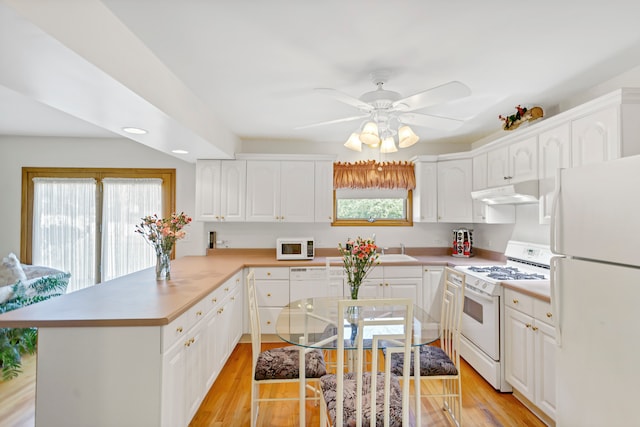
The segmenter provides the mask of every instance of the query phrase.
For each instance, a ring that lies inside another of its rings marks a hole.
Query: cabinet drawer
[[[534,312],[534,318],[535,318],[552,326],[554,326],[555,322],[552,311],[550,303],[541,300],[535,299],[533,304]]]
[[[269,280],[267,281],[256,281],[256,290],[258,305],[261,307],[265,306],[268,307],[283,307],[289,303],[289,281],[273,281]]]
[[[263,308],[259,308],[260,324],[261,334],[276,334],[276,324],[277,318],[281,310],[280,308]]]
[[[276,267],[272,268],[266,267],[258,267],[254,268],[256,280],[272,280],[270,279],[279,280],[289,280],[289,268],[285,267]]]
[[[186,335],[187,331],[190,327],[189,320],[190,315],[189,310],[181,315],[176,319],[167,325],[162,327],[162,353],[166,352],[175,343]]]
[[[505,304],[507,307],[511,307],[527,314],[533,316],[533,306],[534,298],[509,289],[505,289]]]
[[[384,277],[388,279],[399,278],[422,278],[422,266],[399,266],[397,267],[384,267]]]

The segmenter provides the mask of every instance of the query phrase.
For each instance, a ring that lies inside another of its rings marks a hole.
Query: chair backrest
[[[356,426],[361,427],[364,409],[363,394],[363,374],[370,371],[370,396],[371,402],[369,408],[373,413],[368,414],[374,426],[376,419],[376,406],[378,394],[379,380],[384,379],[384,425],[389,425],[390,409],[390,385],[393,377],[395,382],[398,377],[391,375],[391,357],[385,357],[383,370],[379,370],[379,348],[385,347],[387,355],[394,353],[402,353],[407,361],[411,356],[411,344],[413,332],[413,300],[407,298],[340,300],[338,304],[338,320],[343,327],[338,327],[337,350],[337,373],[345,372],[345,340],[357,340],[357,349],[352,362],[352,374],[337,375],[336,426],[343,426],[345,377],[355,375],[356,387],[355,394]],[[402,391],[403,425],[409,425],[409,404],[410,364],[406,362],[401,379]],[[364,348],[371,348],[371,363],[367,363]]]
[[[253,370],[255,370],[255,368],[258,356],[261,351],[261,330],[258,304],[255,285],[255,271],[251,268],[246,277],[247,289],[247,299],[251,330]]]
[[[440,337],[440,343],[441,347],[449,357],[458,369],[460,365],[459,356],[460,336],[462,313],[464,304],[465,274],[452,268],[446,267],[445,272],[441,312]]]

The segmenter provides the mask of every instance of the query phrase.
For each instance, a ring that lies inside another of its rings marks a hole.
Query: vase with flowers
[[[136,232],[141,234],[154,249],[156,254],[156,279],[159,280],[163,279],[170,280],[170,255],[176,241],[185,237],[186,233],[183,228],[193,220],[183,212],[179,214],[174,213],[168,218],[159,218],[156,214],[148,216],[142,218],[142,222],[136,226]]]
[[[359,237],[354,240],[348,239],[344,246],[340,243],[338,248],[342,256],[347,281],[349,285],[351,299],[358,299],[359,289],[370,270],[376,263],[378,258],[377,247],[373,239],[366,239]]]

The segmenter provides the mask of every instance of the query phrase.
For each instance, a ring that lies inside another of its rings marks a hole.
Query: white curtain
[[[96,180],[91,178],[34,178],[32,262],[35,265],[44,265],[70,272],[72,275],[66,292],[74,291],[95,284],[96,266]]]
[[[105,281],[155,265],[155,253],[144,237],[135,232],[135,226],[141,222],[141,218],[148,215],[157,214],[162,217],[162,179],[110,178],[104,178],[103,182],[102,238],[101,281]]]

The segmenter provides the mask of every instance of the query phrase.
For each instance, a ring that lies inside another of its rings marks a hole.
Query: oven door
[[[493,360],[499,361],[499,296],[493,296],[481,293],[467,286],[465,290],[464,304],[462,318],[462,329],[460,333],[477,346]]]

